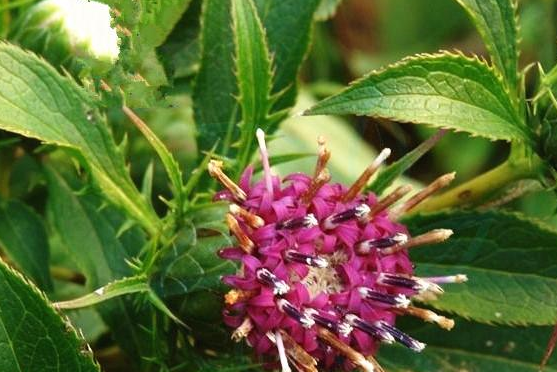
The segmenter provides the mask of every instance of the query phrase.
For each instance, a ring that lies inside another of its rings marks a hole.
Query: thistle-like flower
[[[414,237],[396,219],[453,179],[455,174],[445,175],[395,208],[391,207],[411,190],[403,185],[379,200],[375,194],[362,192],[370,178],[390,154],[390,149],[384,149],[351,187],[331,182],[326,166],[330,155],[323,139],[319,139],[319,150],[316,168],[313,175],[294,173],[282,179],[271,174],[263,132],[259,129],[257,133],[264,172],[263,180],[252,182],[253,168],[248,166],[237,185],[224,174],[221,162],[214,160],[209,163],[209,173],[226,188],[215,195],[215,200],[228,200],[231,204],[226,220],[238,246],[224,248],[218,253],[222,258],[238,261],[241,265],[240,272],[223,278],[224,282],[234,288],[225,295],[224,322],[234,329],[232,339],[239,341],[245,338],[259,356],[268,356],[265,360],[279,361],[283,371],[290,371],[290,365],[303,372],[330,369],[342,363],[347,370],[356,367],[365,371],[381,371],[373,357],[380,343],[399,343],[418,352],[426,346],[395,327],[395,320],[398,315],[414,316],[448,329],[453,328],[454,322],[429,310],[413,306],[412,301],[417,298],[432,298],[444,293],[440,284],[464,282],[465,275],[427,278],[413,276],[413,266],[407,250],[420,245],[441,242],[453,233],[449,230],[436,230]]]

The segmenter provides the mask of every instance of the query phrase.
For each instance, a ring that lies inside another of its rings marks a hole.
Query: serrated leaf
[[[504,77],[513,96],[516,95],[518,59],[518,37],[516,17],[516,5],[515,0],[457,0],[458,3],[462,5],[475,25],[483,40],[492,58],[493,63]]]
[[[379,174],[368,188],[376,194],[380,195],[397,179],[416,162],[436,144],[443,136],[445,132],[444,130],[440,130],[435,134],[398,160],[380,170]]]
[[[271,106],[270,96],[272,83],[271,62],[264,30],[252,0],[232,1],[232,13],[235,47],[236,72],[239,91],[239,100],[242,114],[240,147],[238,157],[239,169],[243,169],[247,164],[253,149],[256,129],[260,126],[266,129],[267,116]]]
[[[3,114],[0,118],[0,129],[38,139],[46,143],[57,145],[75,150],[85,159],[85,164],[91,171],[96,181],[107,197],[114,203],[123,208],[140,223],[148,232],[155,233],[158,229],[160,222],[152,207],[143,199],[130,178],[124,160],[106,126],[95,114],[96,105],[92,98],[72,80],[62,77],[55,69],[33,54],[26,52],[15,46],[3,43],[0,46],[0,110]]]
[[[280,93],[271,111],[275,112],[294,106],[297,94],[297,76],[309,47],[314,15],[319,4],[320,0],[307,0],[303,1],[293,0],[254,0],[259,16],[265,30],[269,51],[273,59],[273,94]]]
[[[518,325],[552,325],[557,317],[557,269],[553,264],[556,252],[557,232],[534,221],[517,214],[491,211],[487,212],[466,212],[460,211],[414,216],[405,221],[412,234],[419,234],[437,228],[448,228],[454,230],[454,235],[444,243],[413,249],[410,254],[417,267],[417,274],[427,276],[463,273],[468,275],[469,281],[464,284],[451,286],[437,301],[427,302],[432,306],[483,323]]]
[[[467,321],[457,317],[455,327],[452,331],[448,332],[432,325],[418,324],[414,321],[412,325],[402,325],[403,329],[414,337],[428,344],[423,352],[418,354],[402,347],[382,347],[378,354],[379,361],[385,369],[391,372],[409,372],[452,371],[483,372],[487,371],[516,372],[539,372],[539,361],[543,353],[548,336],[551,331],[551,327],[521,327],[489,326]],[[557,371],[555,361],[545,371],[552,372]]]
[[[65,178],[49,169],[48,174],[49,197],[47,206],[51,223],[64,245],[86,276],[88,290],[93,291],[115,280],[134,274],[126,261],[131,259],[145,243],[138,231],[132,228],[119,235],[119,230],[126,221],[107,207],[99,209],[100,203],[98,198],[90,194],[77,195],[74,183],[69,177]],[[133,303],[131,299],[119,297],[98,306],[99,312],[124,350],[135,358],[137,363],[141,362],[138,356],[150,356],[155,346],[149,336],[141,327],[151,329],[152,313],[146,308]]]
[[[52,282],[49,270],[49,261],[50,253],[48,239],[42,219],[34,210],[23,203],[16,200],[0,201],[0,244],[3,250],[11,260],[43,290],[52,290]]]
[[[432,55],[423,55],[405,59],[398,63],[381,70],[375,71],[355,82],[344,91],[320,102],[305,112],[306,115],[345,114],[352,114],[386,118],[398,121],[425,124],[440,128],[448,128],[495,140],[500,140],[530,142],[531,135],[516,111],[501,81],[486,64],[477,59],[468,58],[461,55],[443,53]]]
[[[91,354],[70,325],[64,322],[48,303],[43,294],[38,291],[32,284],[25,282],[21,276],[13,271],[0,260],[0,292],[2,296],[0,303],[0,369],[4,372],[41,372],[45,371],[60,372],[100,372],[99,368],[93,360]]]
[[[315,19],[319,21],[326,21],[334,16],[338,8],[342,2],[342,0],[321,0],[318,8],[315,14]]]

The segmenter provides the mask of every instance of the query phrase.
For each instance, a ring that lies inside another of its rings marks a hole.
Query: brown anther
[[[208,170],[210,175],[221,183],[224,187],[230,191],[235,199],[241,202],[245,201],[247,197],[246,193],[234,182],[222,171],[223,163],[222,161],[214,160],[210,160],[208,164]]]
[[[390,212],[390,219],[396,219],[406,213],[440,189],[445,187],[451,183],[455,179],[456,172],[452,172],[441,176],[431,183],[426,187],[422,190],[411,197],[406,201],[398,208]]]
[[[233,289],[231,290],[225,294],[224,298],[226,306],[227,305],[233,305],[239,302],[241,302],[246,301],[255,296],[256,292],[254,291],[237,289]]]
[[[229,207],[229,211],[235,216],[241,217],[244,221],[246,223],[250,226],[254,228],[259,228],[265,225],[265,221],[261,217],[241,207],[236,204],[231,204]]]
[[[356,181],[349,189],[343,197],[342,200],[343,202],[347,202],[352,200],[364,189],[367,184],[369,180],[375,173],[386,159],[390,155],[391,151],[389,148],[384,148],[380,153],[368,167],[364,171]]]
[[[286,331],[280,329],[279,332],[282,338],[283,342],[288,358],[295,366],[298,371],[305,372],[318,372],[317,367],[317,361],[311,355],[306,352],[304,348],[299,345]]]
[[[370,211],[365,219],[365,220],[369,221],[376,215],[383,211],[399,200],[403,197],[409,192],[411,191],[412,187],[409,185],[402,185],[397,188],[391,193],[386,196],[373,206],[372,206]]]
[[[235,217],[230,213],[226,213],[226,221],[227,225],[232,233],[236,238],[240,247],[247,253],[250,254],[252,253],[255,245],[254,244],[244,231],[243,231]]]
[[[331,154],[330,150],[326,146],[326,140],[323,136],[319,136],[317,140],[318,142],[318,156],[316,165],[314,173],[314,178],[316,178],[325,168],[330,158]]]
[[[303,194],[301,199],[303,204],[309,204],[321,187],[325,184],[330,181],[331,177],[329,171],[325,168],[314,178],[312,180],[308,188],[304,194]]]
[[[372,372],[376,371],[374,365],[369,361],[361,354],[342,341],[334,334],[328,330],[322,327],[316,327],[318,337],[349,359],[353,363],[357,366],[362,370],[366,372]]]
[[[416,307],[412,306],[409,306],[406,308],[395,309],[394,311],[400,314],[404,315],[408,315],[416,317],[430,323],[434,323],[438,325],[443,329],[447,330],[451,330],[455,324],[454,320],[437,314],[430,310]]]
[[[233,341],[238,342],[240,342],[243,338],[247,337],[250,332],[253,328],[253,324],[250,318],[246,317],[240,326],[234,330],[231,337]]]
[[[418,236],[410,238],[406,243],[397,245],[383,249],[381,252],[384,254],[391,254],[395,253],[404,249],[409,249],[413,247],[425,245],[434,244],[440,243],[448,239],[453,233],[453,231],[449,229],[435,229],[428,232]]]
[[[112,92],[112,88],[102,79],[100,81],[100,88],[105,91],[110,92]]]

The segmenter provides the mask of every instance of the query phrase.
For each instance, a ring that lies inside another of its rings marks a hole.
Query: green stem
[[[489,199],[513,182],[525,179],[537,179],[543,167],[543,162],[538,158],[528,158],[514,159],[510,156],[505,162],[481,175],[438,196],[432,197],[414,209],[417,212],[432,211],[464,205],[476,205]]]

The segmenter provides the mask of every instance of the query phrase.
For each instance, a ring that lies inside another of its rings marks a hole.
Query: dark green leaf
[[[27,275],[41,288],[45,290],[52,290],[52,283],[49,271],[49,248],[48,239],[43,222],[39,215],[31,208],[20,202],[15,200],[5,201],[0,203],[0,243],[4,251],[8,256]]]
[[[379,359],[385,369],[391,372],[425,372],[434,371],[459,372],[464,370],[470,372],[500,371],[505,372],[538,372],[538,367],[548,338],[552,327],[496,327],[470,322],[463,319],[457,318],[455,328],[449,332],[439,329],[435,326],[415,323],[411,326],[403,328],[414,337],[428,344],[422,353],[418,354],[401,347],[384,347],[378,352]],[[545,371],[552,372],[557,371],[556,365],[554,361]]]
[[[99,368],[94,361],[83,340],[78,339],[77,334],[69,324],[64,322],[48,303],[44,295],[30,283],[26,283],[21,276],[0,262],[0,292],[2,296],[0,303],[0,370],[4,372],[76,372],[99,372]]]
[[[416,264],[418,275],[447,275],[459,273],[467,274],[469,279],[468,283],[451,286],[438,300],[428,303],[436,308],[454,313],[469,319],[484,323],[519,325],[552,325],[557,317],[557,267],[553,264],[556,253],[557,232],[519,215],[507,213],[490,211],[490,212],[451,212],[415,216],[408,219],[407,224],[412,234],[419,234],[435,228],[448,228],[454,230],[454,235],[445,243],[414,249],[410,255]]]
[[[518,52],[517,47],[518,41],[516,17],[516,0],[456,0],[462,5],[469,15],[483,39],[495,65],[500,72],[504,77],[513,95],[516,95],[517,78]]]
[[[297,93],[297,76],[302,63],[306,55],[309,46],[314,14],[319,4],[320,0],[307,0],[303,1],[293,0],[255,0],[259,16],[265,30],[269,50],[273,60],[273,93],[281,93],[272,109],[273,112],[289,108],[294,105]]]
[[[397,121],[424,124],[440,128],[448,128],[495,140],[521,141],[526,142],[530,141],[530,134],[519,116],[499,79],[487,65],[479,60],[459,55],[444,53],[433,55],[424,55],[406,59],[397,64],[372,73],[357,81],[344,91],[322,101],[306,111],[306,115],[345,114],[365,115],[392,119]]]
[[[238,158],[240,170],[246,166],[253,150],[256,129],[261,126],[266,130],[266,123],[271,104],[270,98],[272,81],[271,62],[264,31],[252,0],[232,1],[232,15],[236,52],[235,56],[236,64],[236,72],[239,90],[239,100],[242,114],[240,148]]]
[[[93,195],[77,195],[75,188],[69,178],[65,178],[49,169],[49,198],[48,203],[49,217],[56,232],[61,238],[62,242],[86,276],[88,290],[92,291],[115,280],[132,275],[132,271],[126,260],[131,260],[145,242],[135,229],[128,230],[121,234],[117,234],[125,222],[118,214],[106,207],[101,210],[99,200]],[[151,355],[153,345],[149,335],[143,328],[151,329],[152,314],[145,308],[134,303],[130,299],[119,297],[97,307],[103,319],[108,325],[123,349],[135,358]]]
[[[230,14],[230,0],[208,0],[203,3],[202,14],[201,41],[201,62],[200,69],[196,77],[193,95],[195,120],[197,124],[199,145],[201,150],[210,150],[220,139],[219,148],[226,156],[232,143],[239,132],[236,126],[238,119],[238,104],[236,97],[238,93],[233,56],[234,52],[234,44]]]
[[[427,152],[442,138],[445,132],[441,130],[434,135],[406,154],[398,160],[382,169],[369,187],[375,194],[380,195],[397,179]]]
[[[44,142],[76,150],[85,160],[99,186],[111,201],[125,209],[151,233],[157,231],[160,221],[150,205],[143,199],[130,178],[122,155],[116,146],[105,124],[97,117],[95,103],[92,98],[73,81],[58,74],[55,69],[39,58],[14,46],[3,43],[0,47],[0,111],[2,115],[0,119],[0,128],[12,132],[38,139]]]

